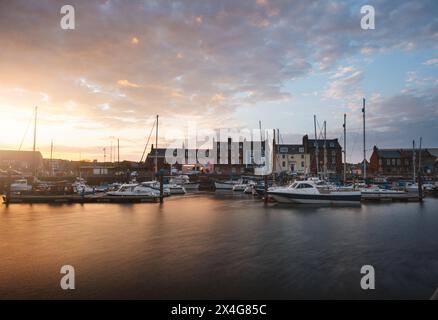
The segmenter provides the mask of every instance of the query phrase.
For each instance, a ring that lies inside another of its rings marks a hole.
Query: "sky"
[[[410,148],[414,139],[422,138],[424,147],[438,147],[438,2],[434,0],[401,1],[381,0],[354,1],[194,0],[172,1],[122,1],[118,0],[68,1],[75,8],[75,30],[63,30],[60,25],[62,1],[49,0],[29,1],[0,1],[0,149],[31,150],[33,141],[33,108],[38,105],[37,148],[48,158],[52,140],[54,147],[53,158],[100,160],[111,158],[111,147],[120,139],[120,158],[136,161],[140,159],[156,115],[160,116],[158,145],[163,147],[188,134],[188,130],[196,126],[200,135],[219,128],[258,129],[260,119],[263,128],[279,128],[282,143],[300,143],[304,133],[314,137],[313,115],[317,115],[319,135],[325,120],[327,124],[327,138],[338,138],[343,145],[343,114],[347,114],[347,162],[359,162],[362,156],[362,98],[366,97],[367,123],[367,153],[369,158],[373,147]],[[375,29],[362,30],[360,22],[362,17],[360,9],[362,5],[372,5],[375,10]]]

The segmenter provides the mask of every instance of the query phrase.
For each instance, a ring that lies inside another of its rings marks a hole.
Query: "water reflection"
[[[0,207],[0,298],[265,298],[429,298],[438,285],[438,216],[436,212],[438,200],[429,198],[421,205],[417,203],[400,203],[370,204],[352,208],[312,207],[294,207],[270,204],[264,206],[262,202],[247,195],[229,192],[221,192],[166,198],[164,204],[9,205]],[[68,295],[59,289],[59,268],[65,264],[72,264],[77,270],[77,291]],[[360,290],[360,267],[365,264],[372,264],[376,270],[376,289],[373,293]]]

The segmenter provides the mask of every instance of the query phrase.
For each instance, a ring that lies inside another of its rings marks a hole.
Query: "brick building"
[[[407,178],[413,176],[414,167],[413,166],[413,149],[380,149],[374,146],[370,161],[370,173],[376,175]],[[421,152],[421,165],[423,173],[427,175],[431,175],[436,174],[437,168],[436,157],[427,150],[429,149],[423,149]],[[416,171],[418,170],[420,151],[415,149],[415,165]]]
[[[342,153],[342,149],[339,143],[338,139],[327,139],[325,140],[321,139],[317,140],[308,138],[308,134],[303,137],[303,145],[305,149],[304,152],[309,154],[310,158],[310,172],[313,174],[317,174],[317,169],[316,148],[318,145],[318,152],[319,170],[322,174],[324,166],[324,150],[326,147],[327,153],[327,172],[328,176],[338,176],[342,174],[343,166]]]

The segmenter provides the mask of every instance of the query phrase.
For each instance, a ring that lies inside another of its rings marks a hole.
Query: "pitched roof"
[[[399,158],[401,157],[400,150],[398,149],[379,149],[378,148],[377,153],[380,158]]]
[[[8,150],[0,150],[0,161],[26,161],[30,162],[34,161],[34,154],[35,156],[35,160],[38,161],[42,161],[42,156],[40,152],[38,151],[28,151]]]
[[[433,156],[438,158],[438,148],[429,148],[425,149],[430,152],[429,153]]]
[[[317,139],[319,140],[313,139],[308,139],[308,146],[311,147],[315,147],[316,145],[316,140],[318,143],[318,148],[320,148],[320,149],[324,147],[324,143],[326,142],[326,145],[329,149],[331,144],[334,144],[335,147],[341,147],[339,143],[337,138],[335,139],[325,139],[327,140],[321,139]]]
[[[300,154],[304,153],[304,147],[303,145],[291,144],[280,144],[278,145],[277,146],[277,153],[282,154]],[[300,153],[300,148],[302,148],[301,151]]]

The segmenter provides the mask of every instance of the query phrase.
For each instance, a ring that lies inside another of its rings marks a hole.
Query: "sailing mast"
[[[343,125],[344,137],[344,152],[343,150],[344,156],[344,174],[343,176],[344,184],[346,184],[346,167],[347,163],[346,154],[346,114],[344,114],[344,121]]]
[[[33,178],[35,181],[37,173],[36,156],[36,143],[37,125],[37,114],[38,108],[39,107],[35,106],[35,113],[34,124],[34,128],[33,147],[33,166],[34,166],[33,170],[33,174],[34,176]]]
[[[50,175],[52,176],[54,175],[53,164],[53,140],[51,140],[51,144],[50,159]]]
[[[158,121],[159,117],[157,114],[156,119],[156,136],[155,153],[155,174],[157,174],[158,170],[158,149],[157,151],[158,143]]]
[[[365,98],[363,98],[363,106],[362,110],[363,116],[363,172],[364,182],[366,179],[366,144],[365,125]]]
[[[413,183],[415,183],[416,179],[416,163],[415,146],[415,140],[413,140],[413,157],[412,161],[413,165]]]
[[[117,162],[120,163],[120,152],[119,137],[117,140]]]
[[[422,137],[420,137],[419,148],[419,154],[418,173],[418,187],[419,195],[419,199],[421,202],[423,197],[422,190],[423,192],[422,185],[422,167],[421,162],[422,156],[421,158],[422,148]]]
[[[324,180],[327,180],[327,147],[326,130],[326,121],[324,121],[324,168],[323,166],[324,172]]]
[[[316,167],[316,172],[317,178],[319,175],[319,150],[318,141],[316,125],[316,115],[314,115],[314,122],[315,140],[315,149]]]

